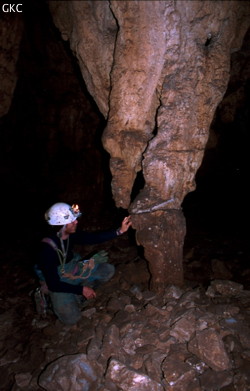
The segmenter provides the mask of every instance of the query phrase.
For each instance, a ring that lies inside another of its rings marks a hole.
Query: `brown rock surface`
[[[83,76],[89,89],[108,121],[103,137],[104,146],[111,156],[110,165],[112,176],[112,191],[117,206],[130,209],[131,213],[137,216],[133,220],[151,268],[153,289],[160,291],[169,279],[168,274],[159,272],[163,263],[176,272],[172,274],[172,283],[181,284],[183,279],[182,258],[183,241],[185,236],[184,221],[178,218],[169,225],[168,212],[165,212],[167,231],[171,230],[173,237],[169,233],[165,241],[145,240],[143,232],[155,224],[154,210],[166,211],[181,214],[181,205],[186,194],[195,189],[194,178],[202,160],[209,133],[209,129],[216,108],[224,95],[229,80],[231,52],[239,49],[249,24],[249,2],[230,2],[166,1],[144,2],[108,1],[90,3],[73,1],[70,3],[52,2],[51,10],[64,38],[69,39],[71,47],[79,61]],[[131,205],[131,193],[137,173],[142,170],[145,181],[145,187]],[[155,257],[154,245],[157,245],[159,257]],[[66,22],[64,13],[70,13],[70,19]],[[172,254],[170,264],[166,254]],[[180,240],[174,240],[178,234]],[[96,64],[96,57],[101,58]]]

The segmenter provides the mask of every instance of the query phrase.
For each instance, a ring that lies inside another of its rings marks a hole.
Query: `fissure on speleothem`
[[[90,92],[108,122],[102,139],[104,147],[110,153],[110,167],[112,175],[112,191],[116,205],[130,210],[137,233],[137,240],[144,248],[152,275],[152,289],[162,291],[167,283],[183,284],[182,251],[186,229],[181,207],[184,197],[195,188],[195,175],[201,164],[214,112],[225,93],[229,78],[231,53],[240,47],[248,26],[245,4],[238,2],[190,1],[96,2],[90,4],[86,2],[52,2],[50,7],[54,22],[78,59],[83,77]],[[145,180],[145,186],[131,203],[131,193],[137,174],[141,169]],[[71,19],[66,21],[64,14],[71,14]]]

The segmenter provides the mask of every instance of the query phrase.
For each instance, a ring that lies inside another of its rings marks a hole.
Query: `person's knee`
[[[75,317],[71,317],[67,315],[66,316],[64,315],[59,315],[58,318],[62,323],[66,325],[71,326],[75,325],[80,319],[81,317],[81,313],[79,316]]]
[[[71,311],[58,310],[54,312],[58,318],[63,324],[68,325],[73,325],[77,323],[80,319],[81,318],[81,314],[80,310],[75,311],[69,310]]]
[[[52,294],[51,297],[52,307],[55,314],[61,322],[65,324],[66,325],[73,325],[77,323],[80,319],[81,317],[81,312],[78,305],[77,301],[72,299],[71,294],[58,294]]]

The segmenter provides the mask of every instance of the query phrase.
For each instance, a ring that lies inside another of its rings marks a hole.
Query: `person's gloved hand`
[[[108,262],[108,255],[107,251],[103,250],[101,250],[101,251],[93,255],[92,257],[95,261],[95,263],[103,263]]]
[[[96,293],[95,292],[92,288],[85,286],[84,286],[82,290],[82,294],[85,298],[89,300],[90,299],[92,299],[96,297]]]
[[[131,216],[128,216],[124,218],[121,224],[121,227],[119,229],[120,234],[122,234],[126,232],[127,232],[127,231],[132,224],[131,220]]]

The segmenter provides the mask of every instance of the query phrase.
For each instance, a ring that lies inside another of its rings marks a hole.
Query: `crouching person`
[[[110,280],[114,274],[115,270],[114,266],[108,263],[107,253],[104,250],[96,254],[89,260],[82,260],[79,254],[74,253],[74,245],[98,244],[113,239],[127,231],[131,225],[130,217],[125,217],[119,229],[111,231],[91,233],[83,231],[77,231],[78,218],[81,214],[77,205],[71,206],[65,203],[60,202],[53,205],[49,209],[45,214],[45,219],[51,227],[51,232],[42,240],[40,250],[38,263],[36,268],[43,276],[47,285],[53,311],[60,321],[67,325],[74,325],[81,317],[81,306],[84,300],[89,300],[96,297],[95,287]]]

